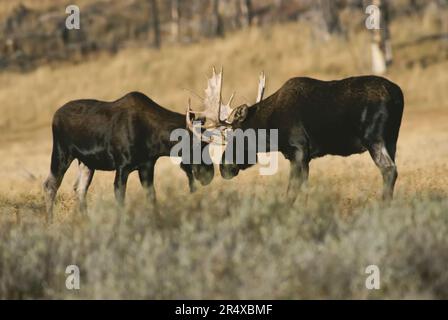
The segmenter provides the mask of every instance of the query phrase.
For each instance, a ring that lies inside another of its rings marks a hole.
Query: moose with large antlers
[[[223,131],[241,129],[278,129],[278,144],[270,149],[280,151],[291,164],[288,192],[288,199],[294,201],[303,183],[307,181],[309,172],[309,164],[312,159],[328,155],[347,156],[368,151],[381,172],[383,179],[383,199],[387,200],[392,198],[397,172],[395,161],[396,147],[404,105],[403,95],[399,86],[384,78],[375,76],[359,76],[336,81],[322,81],[310,78],[300,77],[289,79],[278,91],[263,100],[265,79],[263,75],[260,79],[257,102],[253,106],[241,105],[232,109],[229,103],[225,104],[221,102],[222,72],[213,75],[212,85],[210,108],[202,113],[205,130],[215,130],[228,139],[236,139],[230,135],[225,135]],[[239,171],[251,167],[251,162],[240,163],[225,161],[230,157],[225,153],[234,151],[226,149],[222,157],[220,168],[221,175],[226,179],[230,179],[238,175]],[[188,113],[196,113],[189,109]],[[207,136],[204,140],[210,142]]]
[[[46,197],[47,219],[51,222],[53,215],[53,206],[56,194],[66,171],[75,158],[79,163],[79,175],[74,187],[78,197],[80,211],[86,213],[86,193],[91,183],[95,170],[116,171],[114,184],[116,200],[123,204],[128,177],[131,172],[137,170],[141,183],[147,190],[151,199],[155,201],[154,178],[154,169],[157,159],[163,156],[170,156],[171,148],[177,143],[170,139],[172,132],[177,129],[186,129],[189,113],[187,116],[171,111],[162,107],[142,93],[132,92],[117,100],[112,102],[92,100],[78,100],[69,102],[57,110],[53,118],[52,128],[53,134],[53,145],[50,174],[44,184],[44,192]],[[203,162],[196,164],[189,160],[181,163],[181,167],[187,175],[191,192],[195,191],[195,179],[203,185],[209,184],[214,177],[214,166],[209,162]],[[199,145],[201,149],[205,148],[206,143],[199,141]],[[193,148],[193,139],[190,139],[190,147]]]
[[[266,79],[263,73],[260,77],[256,102],[251,107],[246,104],[231,108],[232,96],[226,105],[222,101],[223,72],[217,73],[213,69],[213,77],[209,79],[203,102],[204,111],[192,111],[189,101],[186,116],[161,107],[142,93],[132,92],[113,102],[93,100],[78,100],[67,103],[55,113],[52,126],[53,144],[50,173],[44,184],[48,220],[52,220],[54,199],[66,171],[75,158],[79,163],[79,175],[75,185],[81,211],[86,212],[85,197],[95,170],[116,171],[114,186],[116,199],[123,204],[128,176],[133,170],[138,170],[140,181],[149,192],[151,198],[155,200],[154,181],[154,166],[159,157],[171,155],[171,150],[177,143],[170,138],[174,130],[187,129],[194,134],[189,136],[189,147],[194,148],[196,138],[202,151],[210,142],[233,145],[232,139],[236,139],[232,132],[250,129],[278,130],[278,140],[262,151],[280,151],[291,163],[288,197],[294,201],[303,183],[307,181],[310,160],[327,155],[338,155],[345,156],[368,151],[383,175],[383,199],[392,199],[397,173],[395,162],[396,147],[404,105],[403,95],[400,87],[384,78],[373,76],[354,77],[336,81],[323,81],[302,77],[289,79],[277,92],[263,100]],[[214,167],[209,158],[194,165],[182,155],[181,167],[187,174],[191,192],[195,191],[195,178],[203,185],[209,184],[214,177]],[[241,163],[227,159],[235,159],[234,150],[226,148],[222,156],[220,171],[223,178],[230,179],[254,164],[247,161]],[[243,144],[245,150],[257,150],[258,145],[255,141],[254,145]],[[199,133],[193,125],[194,120],[199,120]]]

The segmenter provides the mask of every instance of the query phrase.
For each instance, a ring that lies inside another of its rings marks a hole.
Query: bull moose
[[[77,159],[79,163],[79,175],[74,187],[77,194],[80,210],[85,213],[86,207],[85,196],[93,177],[95,170],[116,171],[114,184],[115,196],[119,203],[123,203],[125,196],[126,185],[129,174],[133,171],[138,170],[140,182],[148,191],[151,199],[155,201],[154,180],[154,166],[159,157],[170,155],[170,151],[175,142],[170,140],[170,135],[173,130],[182,128],[186,130],[189,113],[185,116],[162,107],[142,93],[132,92],[117,100],[112,102],[92,100],[78,100],[69,102],[55,112],[52,124],[53,144],[50,173],[44,184],[44,191],[46,199],[47,220],[52,221],[54,200],[58,189],[66,172],[73,160]],[[214,165],[203,162],[196,164],[181,162],[181,168],[187,175],[191,192],[195,191],[195,179],[203,185],[209,184],[214,177]],[[200,147],[204,148],[207,144],[200,141]]]
[[[271,96],[263,99],[265,77],[261,76],[257,102],[249,107],[246,103],[235,108],[221,102],[222,72],[214,75],[214,106],[202,114],[207,116],[205,129],[223,132],[224,130],[271,129],[278,129],[278,145],[272,146],[274,150],[281,152],[291,163],[289,182],[287,194],[291,201],[295,200],[302,184],[307,181],[309,173],[309,163],[313,159],[327,155],[347,156],[368,151],[381,172],[383,179],[383,200],[392,199],[394,186],[398,175],[395,162],[396,148],[404,105],[404,98],[399,86],[384,78],[375,76],[361,76],[332,81],[323,81],[305,77],[297,77],[289,80]],[[223,178],[230,179],[238,175],[239,171],[251,167],[251,163],[243,163],[229,162],[226,153],[231,151],[226,147],[220,165],[220,171]],[[235,140],[235,135],[221,135]],[[189,109],[189,113],[196,113]],[[257,144],[251,148],[257,148]]]

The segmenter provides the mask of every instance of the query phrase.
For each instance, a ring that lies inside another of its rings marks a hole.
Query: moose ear
[[[246,118],[248,114],[248,109],[249,107],[245,104],[242,105],[237,107],[236,107],[231,114],[228,119],[230,123],[239,123],[243,122]]]

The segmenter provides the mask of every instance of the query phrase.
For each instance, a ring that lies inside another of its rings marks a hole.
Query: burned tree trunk
[[[180,0],[171,0],[171,34],[173,41],[178,41],[180,37]]]
[[[420,11],[421,7],[421,4],[416,0],[411,0],[409,1],[409,5],[410,9],[414,12],[416,12]]]
[[[213,25],[213,34],[216,36],[220,37],[224,36],[224,31],[222,18],[220,12],[220,0],[212,0],[212,5]]]
[[[389,24],[389,9],[387,0],[373,0],[373,4],[379,9],[379,16],[375,18],[379,19],[379,28],[373,28],[372,45],[372,69],[373,73],[378,74],[383,74],[386,72],[387,68],[392,62],[392,50],[390,37]]]
[[[153,30],[153,35],[154,35],[153,39],[153,43],[154,47],[159,48],[161,47],[161,37],[160,30],[159,13],[158,11],[157,0],[150,0],[151,9],[151,13]]]
[[[342,30],[339,18],[339,14],[336,0],[320,0],[320,7],[325,24],[327,33],[331,35],[334,34],[338,35],[342,34]]]
[[[440,38],[443,44],[445,51],[446,55],[448,56],[448,40],[448,0],[434,0],[429,4],[428,4],[426,9],[425,16],[427,15],[432,24],[440,31]]]
[[[243,27],[243,28],[251,25],[252,23],[252,1],[250,0],[236,0],[235,4],[236,6],[236,19],[235,19],[237,27]]]
[[[240,0],[242,16],[245,21],[246,25],[249,26],[252,24],[253,13],[252,8],[252,1],[250,0]]]

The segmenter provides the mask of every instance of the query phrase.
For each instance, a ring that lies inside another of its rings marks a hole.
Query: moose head
[[[186,114],[187,120],[187,127],[197,138],[206,143],[212,143],[220,145],[226,145],[230,142],[234,142],[235,138],[232,134],[234,130],[242,128],[245,121],[250,111],[250,106],[245,103],[234,108],[230,107],[236,93],[233,93],[227,103],[223,103],[222,95],[223,73],[223,69],[217,74],[214,67],[212,76],[208,81],[208,85],[205,91],[205,98],[203,98],[203,111],[193,111],[191,107],[191,100],[189,100]],[[220,167],[221,174],[225,179],[229,179],[237,175],[239,170],[248,168],[254,164],[246,162],[240,163],[236,161],[236,155],[233,148],[230,151],[227,147],[222,156]],[[257,98],[255,103],[262,101],[265,89],[266,79],[265,74],[261,73],[259,79],[258,91]],[[200,130],[197,130],[193,125],[199,123]],[[249,148],[244,148],[245,151]]]

